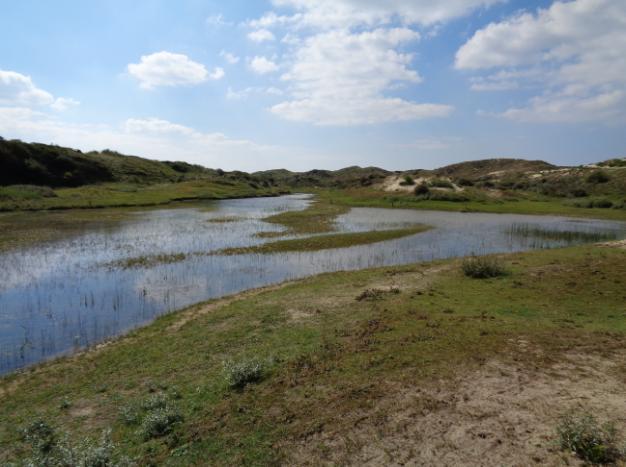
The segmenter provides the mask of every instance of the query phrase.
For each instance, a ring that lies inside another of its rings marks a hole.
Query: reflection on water
[[[269,284],[322,272],[357,269],[467,255],[518,251],[583,243],[598,238],[626,238],[626,223],[551,217],[358,208],[338,218],[337,224],[339,231],[360,231],[395,228],[413,223],[429,224],[436,229],[413,236],[381,243],[334,250],[264,255],[259,254],[228,256],[197,254],[233,247],[249,246],[267,241],[254,235],[262,231],[280,231],[281,226],[265,223],[261,219],[276,212],[305,209],[310,201],[306,194],[274,198],[231,200],[212,203],[214,209],[188,208],[150,210],[137,213],[132,220],[122,222],[116,230],[93,230],[65,240],[0,254],[0,374],[74,349],[88,346],[148,322],[161,314],[205,300]],[[125,259],[158,255],[190,254],[178,262],[148,263],[146,267],[121,268],[109,266]]]

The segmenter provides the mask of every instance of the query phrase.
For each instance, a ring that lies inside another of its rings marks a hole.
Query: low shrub
[[[460,179],[456,181],[457,185],[464,187],[469,187],[474,186],[474,182],[471,180],[463,178]]]
[[[417,196],[422,196],[426,195],[430,193],[430,190],[427,184],[423,183],[420,183],[420,184],[416,186],[414,190],[414,194]]]
[[[479,279],[497,277],[506,275],[508,273],[502,261],[497,258],[491,257],[471,257],[463,260],[462,265],[462,270],[465,276]]]
[[[608,422],[601,425],[591,413],[570,413],[562,418],[557,428],[557,432],[561,448],[572,452],[585,461],[594,464],[612,464],[624,458],[626,454],[622,446],[618,446],[615,424]]]
[[[415,185],[415,182],[412,176],[408,175],[405,175],[403,181],[399,183],[402,186],[411,186]]]
[[[228,385],[231,389],[242,389],[249,384],[258,383],[264,378],[265,372],[265,367],[263,363],[256,359],[248,359],[237,362],[227,361],[223,363],[225,379]]]
[[[458,193],[450,192],[441,192],[431,191],[428,196],[430,200],[437,201],[462,202],[470,201],[470,198],[466,195]]]
[[[454,188],[454,185],[449,180],[436,178],[431,180],[430,181],[430,186],[434,187],[443,188],[450,188],[450,189]]]
[[[75,444],[71,443],[67,434],[58,435],[48,423],[42,420],[37,420],[23,430],[23,438],[30,446],[32,451],[30,456],[23,460],[21,465],[28,466],[63,467],[75,466],[86,467],[120,467],[134,465],[130,460],[120,455],[111,439],[111,430],[105,430],[98,441],[88,438],[82,440]]]
[[[159,408],[148,413],[141,424],[140,433],[145,441],[147,440],[164,436],[172,432],[177,424],[183,421],[183,417],[181,413],[177,408],[171,406]]]
[[[599,170],[591,173],[587,178],[587,182],[594,184],[599,184],[608,182],[610,179],[609,175],[605,172],[601,170]]]

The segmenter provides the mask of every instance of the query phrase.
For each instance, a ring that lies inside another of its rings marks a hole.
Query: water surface
[[[396,228],[418,223],[430,224],[434,229],[417,235],[375,244],[315,252],[300,252],[265,255],[255,254],[228,256],[205,254],[226,248],[250,246],[268,241],[255,236],[258,232],[280,231],[282,227],[264,222],[263,218],[279,212],[305,209],[311,199],[307,194],[280,197],[222,201],[194,207],[139,210],[115,229],[92,228],[77,236],[0,254],[0,374],[67,352],[94,344],[148,322],[160,315],[195,303],[248,289],[323,272],[358,269],[477,254],[520,251],[571,245],[603,238],[626,238],[626,223],[541,216],[356,208],[337,219],[338,230],[344,232]],[[188,255],[183,260],[128,268],[115,265],[126,259],[157,255],[182,254]]]

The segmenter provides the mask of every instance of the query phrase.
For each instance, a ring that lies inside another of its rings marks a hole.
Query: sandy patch
[[[526,366],[491,361],[478,370],[433,388],[400,388],[378,403],[374,413],[355,415],[354,427],[346,432],[317,434],[295,448],[289,464],[311,465],[312,459],[319,465],[319,448],[324,445],[324,465],[395,466],[455,466],[466,465],[477,466],[582,465],[571,454],[560,452],[555,443],[555,428],[561,415],[573,408],[581,407],[592,410],[601,420],[612,416],[623,429],[626,419],[626,399],[623,387],[622,368],[617,364],[625,355],[608,358],[590,354],[570,353],[559,363],[543,369],[530,369]],[[528,351],[530,344],[522,340],[519,344],[519,352]]]

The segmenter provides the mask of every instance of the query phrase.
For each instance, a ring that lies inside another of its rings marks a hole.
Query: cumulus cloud
[[[480,30],[457,51],[455,63],[456,68],[480,74],[472,78],[472,88],[478,90],[498,90],[519,87],[541,87],[544,91],[522,107],[510,109],[501,114],[506,118],[524,121],[537,121],[570,122],[612,119],[626,112],[624,97],[626,90],[626,3],[621,0],[575,0],[568,2],[556,2],[546,9],[539,9],[534,13],[524,12],[506,20],[491,24]]]
[[[394,50],[399,44],[419,40],[419,33],[407,28],[375,29],[371,32],[353,33],[341,30],[317,34],[307,39],[295,54],[293,65],[281,79],[291,84],[293,99],[273,106],[272,112],[286,119],[313,123],[319,125],[355,125],[407,120],[431,117],[442,117],[448,115],[452,110],[449,106],[436,104],[422,104],[386,96],[385,92],[398,83],[419,83],[422,79],[416,71],[410,68],[411,56]]]
[[[220,55],[228,64],[233,65],[237,64],[240,60],[241,59],[237,56],[229,52],[222,50],[220,53]]]
[[[153,54],[142,56],[139,63],[128,65],[128,72],[140,82],[140,86],[144,89],[152,89],[164,86],[185,86],[199,84],[205,81],[209,78],[209,73],[205,66],[190,59],[186,55],[173,53],[165,51],[161,51]]]
[[[31,77],[12,71],[6,71],[0,70],[0,105],[22,107],[46,107],[48,106],[57,111],[63,111],[80,104],[77,100],[70,98],[56,98],[50,93],[37,87],[34,83]]]
[[[274,10],[245,24],[255,32],[265,30],[280,30],[286,50],[280,68],[287,70],[281,78],[285,85],[285,93],[288,98],[272,107],[271,111],[280,118],[319,125],[361,125],[447,116],[454,110],[451,106],[441,103],[422,103],[392,95],[401,87],[418,85],[423,79],[413,67],[414,56],[403,51],[404,46],[420,41],[419,29],[431,28],[426,35],[441,24],[482,7],[489,7],[501,0],[391,0],[384,2],[377,0],[272,0]]]
[[[480,7],[488,7],[503,0],[388,0],[384,1],[376,0],[274,0],[273,4],[277,7],[295,10],[293,14],[280,15],[275,12],[270,12],[258,19],[250,22],[253,27],[267,27],[289,24],[301,27],[312,27],[324,29],[349,28],[360,25],[373,26],[398,22],[404,25],[416,25],[429,26],[463,16]]]
[[[251,32],[248,34],[248,38],[253,41],[259,43],[267,41],[271,41],[275,40],[274,34],[270,31],[266,29],[260,29]]]
[[[278,65],[274,62],[263,56],[256,56],[251,59],[249,64],[251,69],[256,73],[261,75],[270,73],[274,72],[278,70]]]

